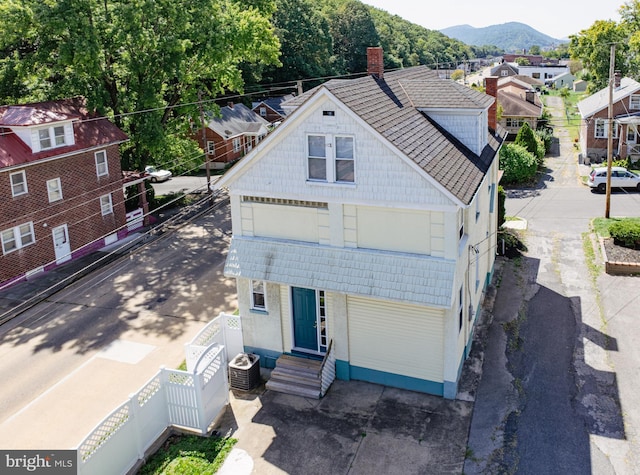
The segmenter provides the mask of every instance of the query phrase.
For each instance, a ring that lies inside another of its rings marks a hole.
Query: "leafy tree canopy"
[[[20,103],[81,95],[87,98],[89,107],[112,117],[116,124],[128,133],[131,139],[124,153],[124,167],[134,169],[153,161],[179,170],[175,157],[194,157],[200,154],[192,141],[185,139],[189,117],[196,114],[192,107],[177,105],[195,102],[199,88],[211,97],[227,91],[243,91],[243,80],[238,66],[244,62],[276,64],[279,44],[269,20],[276,7],[272,0],[60,0],[7,0],[0,7],[0,99],[4,103]],[[127,115],[135,111],[150,111]]]

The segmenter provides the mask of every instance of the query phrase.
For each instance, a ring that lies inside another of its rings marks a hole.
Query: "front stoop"
[[[284,354],[277,359],[275,368],[272,370],[270,379],[266,383],[266,389],[288,394],[301,396],[309,398],[320,399],[321,395],[322,369],[322,361],[315,360]]]

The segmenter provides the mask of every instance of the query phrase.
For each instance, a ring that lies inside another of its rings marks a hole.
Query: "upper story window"
[[[595,119],[595,130],[594,134],[595,138],[608,138],[608,120],[604,119]],[[613,130],[613,137],[615,140],[618,136],[618,131],[616,126],[614,123]]]
[[[62,146],[66,144],[65,137],[65,129],[63,125],[59,126],[50,127],[38,130],[38,136],[40,144],[40,149],[45,150],[50,148]]]
[[[2,244],[3,253],[6,254],[24,247],[35,242],[33,223],[29,222],[5,230],[0,233]]]
[[[257,281],[251,280],[251,308],[257,310],[266,311],[266,296],[265,285],[264,281]]]
[[[637,110],[640,109],[640,94],[634,94],[630,96],[630,101],[629,108]]]
[[[507,77],[509,74],[508,70],[501,70],[501,76],[503,77]]]
[[[60,177],[46,181],[47,187],[49,202],[54,202],[62,199],[62,194]]]
[[[215,155],[215,142],[213,141],[207,141],[206,146],[207,146],[206,150],[208,155]]]
[[[21,171],[10,174],[10,178],[12,194],[13,197],[28,193],[28,191],[25,170]]]
[[[355,183],[354,163],[355,161],[354,144],[354,139],[352,136],[332,135],[307,135],[307,153],[308,175],[308,180],[344,183]]]
[[[259,110],[259,115],[262,117],[266,117],[267,115],[267,111],[266,107],[260,107]]]
[[[102,150],[95,153],[96,171],[98,177],[108,175],[108,167],[107,156],[106,151]]]
[[[100,197],[101,214],[104,216],[113,213],[113,209],[111,193]]]

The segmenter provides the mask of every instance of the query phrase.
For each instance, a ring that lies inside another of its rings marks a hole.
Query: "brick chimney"
[[[495,99],[493,103],[490,107],[488,113],[488,126],[491,130],[496,131],[497,129],[497,96],[498,88],[497,90],[498,76],[489,76],[485,78],[485,90],[486,94],[493,96]]]
[[[368,75],[374,76],[378,79],[383,79],[384,68],[383,59],[383,49],[380,47],[367,47],[367,71]]]
[[[525,97],[526,101],[532,104],[536,104],[535,103],[536,92],[531,90],[527,91],[525,91]]]
[[[228,101],[227,106],[228,106],[230,110],[231,108],[233,111],[234,106],[234,102],[232,101]]]

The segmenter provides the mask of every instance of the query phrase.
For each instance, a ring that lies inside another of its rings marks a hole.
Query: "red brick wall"
[[[233,139],[226,140],[214,131],[209,128],[207,128],[205,133],[206,141],[215,141],[215,156],[209,159],[214,162],[220,162],[227,163],[238,159],[242,157],[244,143],[241,136],[241,149],[237,152],[233,152]],[[197,140],[200,147],[204,150],[206,150],[206,143],[203,144],[201,129],[193,138]]]
[[[18,250],[0,256],[0,283],[39,267],[56,262],[51,228],[67,223],[72,253],[94,241],[113,233],[126,222],[119,151],[117,144],[106,148],[109,175],[97,177],[94,151],[33,164],[9,171],[0,170],[0,231],[32,221],[36,242]],[[12,198],[9,174],[23,169],[26,173],[28,193]],[[55,178],[60,178],[63,199],[49,204],[46,181]],[[108,193],[112,194],[113,213],[102,217],[99,197]]]
[[[595,119],[608,119],[608,106],[603,109],[590,118],[586,119],[587,152],[605,156],[605,159],[608,145],[608,138],[595,138]],[[631,112],[633,112],[630,108],[630,98],[628,97],[618,102],[613,104],[613,117]],[[615,155],[618,151],[620,138],[626,144],[626,136],[622,133],[626,131],[626,128],[619,128],[618,133],[618,138],[613,138],[613,152]],[[626,156],[626,151],[623,156]]]

